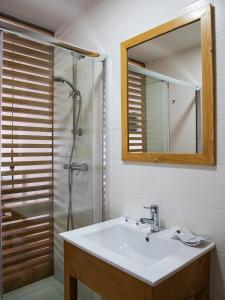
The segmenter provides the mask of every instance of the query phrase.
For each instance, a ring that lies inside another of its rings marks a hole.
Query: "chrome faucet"
[[[144,209],[149,209],[150,211],[150,218],[140,218],[140,222],[143,224],[151,224],[151,230],[152,232],[156,232],[160,231],[160,227],[159,210],[159,205],[152,205],[149,207],[144,206]]]

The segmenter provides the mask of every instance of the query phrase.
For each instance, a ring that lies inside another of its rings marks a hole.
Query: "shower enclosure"
[[[1,286],[1,299],[10,300],[63,299],[63,244],[58,233],[71,229],[89,225],[102,220],[102,199],[103,157],[102,153],[103,119],[103,77],[104,73],[103,62],[97,58],[93,58],[55,46],[49,45],[10,33],[2,31],[0,39],[1,65],[1,187],[1,263],[2,267]],[[81,300],[95,300],[99,297],[80,283],[79,288],[79,296]]]

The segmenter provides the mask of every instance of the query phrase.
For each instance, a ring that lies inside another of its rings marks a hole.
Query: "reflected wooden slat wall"
[[[52,84],[53,62],[53,48],[7,33],[3,34],[2,87],[2,137],[1,189],[2,219],[3,280],[3,287],[4,293],[49,276],[53,274],[53,238],[52,169],[53,142],[52,125],[53,119],[52,115],[53,95]]]
[[[145,103],[146,91],[145,76],[139,74],[128,70],[128,130],[129,128],[128,142],[129,152],[147,152],[147,142],[146,121],[146,107]],[[129,59],[129,63],[144,67],[146,66],[142,63]]]

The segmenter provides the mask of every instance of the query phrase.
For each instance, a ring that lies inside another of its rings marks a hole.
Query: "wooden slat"
[[[129,119],[138,117],[142,117],[143,116],[139,113],[133,112],[129,114]]]
[[[134,141],[137,140],[142,140],[142,137],[130,137],[129,139]]]
[[[44,223],[51,223],[52,219],[50,216],[43,216],[45,217],[40,217],[27,219],[21,220],[11,223],[3,223],[2,226],[2,231],[5,232],[7,231],[16,229],[26,227],[24,228],[31,226]]]
[[[44,262],[49,262],[49,261],[51,258],[51,254],[38,258],[32,259],[26,262],[16,264],[12,266],[4,268],[3,271],[3,276],[16,272],[21,271],[28,268],[35,266]]]
[[[50,141],[52,140],[52,136],[47,136],[35,135],[37,136],[33,135],[23,135],[7,134],[3,134],[2,137],[3,139],[18,140],[46,140]]]
[[[7,232],[3,232],[2,239],[5,240],[11,239],[15,236],[19,237],[20,236],[25,236],[30,234],[34,234],[40,232],[46,231],[47,230],[52,231],[51,227],[50,229],[48,223],[44,223],[46,224],[37,224],[37,225],[25,228],[21,228],[13,230]]]
[[[143,148],[137,149],[130,149],[129,147],[129,151],[132,152],[143,152],[142,149]]]
[[[49,69],[50,67],[50,63],[46,61],[24,55],[18,54],[4,50],[3,51],[3,58],[15,61],[22,63],[23,63],[35,66],[42,68]]]
[[[141,79],[142,77],[143,76],[139,74],[131,71],[129,71],[128,74],[128,78],[136,78]]]
[[[128,124],[132,125],[133,124],[142,124],[143,121],[141,117],[139,118],[135,118],[131,119],[133,118],[129,119]]]
[[[137,95],[132,92],[128,91],[128,95],[129,99],[133,98],[134,99],[141,100],[141,95]]]
[[[4,276],[3,281],[4,291],[5,293],[32,283],[53,275],[53,265],[52,261],[49,261],[49,262],[30,268],[21,272],[12,273],[12,274]]]
[[[18,161],[10,162],[12,161],[6,162],[2,162],[2,167],[13,166],[24,166],[33,165],[31,166],[38,165],[47,165],[52,164],[52,161],[50,160],[45,160],[41,161]]]
[[[2,90],[4,94],[8,94],[11,95],[27,97],[34,98],[38,99],[49,100],[51,99],[51,95],[44,93],[33,92],[27,91],[11,88],[7,88],[3,87]]]
[[[27,89],[36,90],[42,92],[49,92],[51,87],[41,84],[32,83],[18,80],[13,79],[3,78],[2,81],[3,86],[12,86],[14,88],[23,88]]]
[[[9,213],[13,213],[20,214],[20,218],[25,216],[27,217],[26,213],[32,211],[34,212],[37,209],[39,212],[38,214],[40,215],[40,210],[42,215],[47,213],[51,210],[52,204],[51,198],[50,198],[39,201],[22,201],[15,203],[4,203],[2,207],[3,215]],[[17,237],[17,234],[13,235]],[[12,235],[12,240],[13,238],[14,237]]]
[[[18,193],[22,193],[34,191],[46,190],[50,190],[52,189],[52,185],[51,185],[47,184],[49,185],[44,185],[34,186],[18,188],[4,189],[2,189],[2,195],[13,194]]]
[[[36,177],[32,178],[26,178],[20,179],[6,180],[2,180],[2,186],[6,185],[21,184],[27,183],[42,182],[50,181],[50,182],[52,181],[52,177]]]
[[[10,248],[25,244],[31,242],[33,242],[44,239],[50,239],[51,235],[51,232],[47,231],[46,232],[42,232],[30,235],[24,237],[20,237],[5,241],[3,241],[2,245],[2,249],[4,250]]]
[[[48,246],[52,246],[52,242],[47,239],[44,240],[37,241],[34,243],[35,242],[25,244],[20,246],[8,249],[5,249],[3,252],[3,261],[5,257],[6,258],[7,258],[24,253],[26,251],[32,251],[38,249],[44,248]]]
[[[50,47],[46,45],[33,41],[17,36],[13,34],[9,34],[9,33],[5,35],[4,36],[4,41],[9,42],[16,44],[21,45],[25,47],[31,48],[42,51],[42,52],[51,53],[52,53],[52,51]]]
[[[27,80],[33,82],[39,83],[43,83],[47,85],[49,85],[51,82],[49,78],[46,78],[42,76],[37,75],[33,75],[22,72],[14,71],[16,70],[3,69],[2,71],[3,75],[3,79],[5,77],[17,78],[18,79]]]
[[[3,49],[9,51],[15,52],[21,54],[31,56],[36,58],[45,60],[49,61],[50,59],[51,58],[49,53],[45,53],[41,51],[35,50],[37,49],[28,48],[21,45],[17,45],[13,43],[7,42],[9,41],[4,41],[3,45]]]
[[[142,108],[141,107],[137,107],[130,105],[128,107],[129,111],[142,111]]]
[[[129,129],[141,129],[142,131],[142,125],[129,125]]]
[[[129,86],[128,87],[128,93],[132,93],[135,94],[136,97],[136,93],[138,96],[141,96],[141,90],[139,89],[133,88]]]
[[[22,99],[11,97],[13,98],[7,97],[2,97],[2,103],[5,104],[5,103],[9,104],[13,104],[25,106],[29,107],[30,106],[40,107],[47,108],[52,108],[52,103],[45,102],[34,100],[36,101]]]
[[[141,84],[141,80],[138,84],[138,82],[128,82],[128,86],[133,88],[137,88],[139,90],[143,90],[143,85]]]
[[[140,84],[142,85],[142,78],[138,79],[138,78],[128,76],[128,84],[133,83],[141,85]]]
[[[128,133],[131,134],[142,134],[142,131],[141,131],[137,129],[129,129]]]
[[[51,215],[50,210],[51,212],[52,206],[50,205],[42,205],[42,203],[38,204],[40,205],[39,207],[31,206],[26,209],[24,206],[24,208],[22,207],[14,209],[10,211],[4,212],[3,210],[3,219],[5,223],[13,222],[27,218],[37,218],[35,217],[40,216],[47,215],[45,214]],[[33,208],[33,209],[30,208],[34,207]]]
[[[140,106],[142,106],[142,102],[140,101],[136,101],[128,99],[128,104]]]
[[[9,68],[15,70],[22,71],[27,73],[31,73],[37,75],[47,76],[49,79],[50,71],[48,69],[44,69],[33,66],[27,65],[22,63],[14,62],[6,60],[5,61],[3,57],[3,71],[5,68]]]
[[[18,261],[25,260],[27,260],[32,257],[38,257],[43,255],[49,253],[50,248],[48,247],[47,247],[40,249],[35,249],[37,250],[21,253],[23,254],[13,256],[9,258],[5,258],[4,261],[4,266],[6,266],[10,264],[15,263]]]
[[[143,142],[137,142],[129,141],[129,147],[132,146],[136,146],[134,147],[138,146],[142,146],[143,144]]]
[[[52,144],[36,144],[26,143],[28,144],[22,143],[17,143],[19,144],[13,143],[3,143],[2,146],[4,148],[13,148],[11,149],[16,148],[38,148],[36,149],[41,148],[39,149],[46,148],[52,148]]]
[[[30,109],[24,108],[12,107],[6,106],[2,106],[2,111],[5,112],[16,113],[25,114],[29,114],[29,115],[31,114],[45,116],[51,116],[52,114],[52,112],[51,111],[37,110]]]
[[[14,153],[9,152],[11,153],[2,153],[2,157],[45,157],[52,156],[52,152],[26,152],[18,153],[12,152]]]
[[[29,123],[46,124],[52,124],[52,120],[51,119],[47,119],[39,118],[40,119],[35,118],[19,117],[4,115],[2,117],[3,122],[4,121],[16,122]]]
[[[25,126],[9,125],[2,125],[2,130],[9,131],[17,131],[34,132],[47,132],[51,133],[52,132],[52,128],[44,127],[37,127]]]
[[[52,197],[52,193],[40,193],[38,194],[34,194],[30,195],[13,197],[7,198],[2,198],[2,202],[3,204],[6,203],[14,203],[23,201],[27,201],[43,199]]]

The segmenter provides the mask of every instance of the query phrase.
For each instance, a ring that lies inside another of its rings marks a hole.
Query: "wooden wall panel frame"
[[[121,43],[121,86],[122,108],[122,159],[125,161],[137,161],[142,162],[165,163],[191,164],[208,165],[213,165],[216,163],[215,150],[215,109],[214,66],[214,32],[213,15],[214,9],[211,4],[195,10],[190,10],[190,12],[180,17],[178,17],[159,26],[149,30],[125,41]],[[128,151],[128,86],[127,82],[128,66],[127,62],[128,60],[128,49],[156,37],[192,23],[199,20],[200,21],[201,27],[201,46],[202,68],[202,96],[203,124],[203,149],[202,153],[193,154],[187,153],[165,153],[151,152],[133,153]]]

